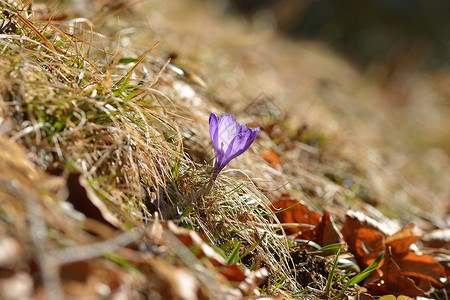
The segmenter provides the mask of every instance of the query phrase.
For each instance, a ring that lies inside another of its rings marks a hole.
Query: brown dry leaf
[[[437,261],[444,267],[447,278],[450,278],[450,228],[446,228],[444,229],[437,229],[426,234],[424,236],[421,240],[424,246],[428,247],[428,254],[432,254],[432,257]]]
[[[168,299],[207,299],[207,297],[203,294],[200,283],[192,272],[187,269],[170,265],[167,261],[156,256],[153,256],[147,253],[135,252],[133,255],[139,269],[146,277],[146,282],[144,285],[148,292],[159,294],[159,298]]]
[[[385,234],[381,232],[372,225],[371,222],[362,222],[350,213],[348,213],[343,227],[341,231],[344,239],[347,243],[349,247],[349,251],[354,255],[356,260],[361,268],[364,268],[370,265],[384,249],[384,244]]]
[[[403,275],[401,270],[395,261],[391,257],[391,247],[387,247],[382,265],[379,267],[382,273],[382,277],[381,277],[375,282],[370,283],[365,285],[373,292],[376,292],[380,294],[387,294],[402,295],[407,294],[413,296],[421,295],[425,294],[425,291],[416,286],[413,280]]]
[[[283,169],[282,168],[282,163],[279,156],[275,150],[271,149],[266,149],[260,154],[262,158],[275,168],[279,170]]]
[[[110,270],[88,261],[82,261],[74,263],[68,264],[62,266],[60,271],[63,290],[66,295],[76,297],[104,297],[110,295],[119,288],[121,280],[117,270]]]
[[[87,218],[84,222],[87,230],[100,235],[105,238],[109,238],[114,235],[116,230],[122,227],[121,223],[109,210],[101,199],[96,194],[84,178],[79,174],[70,173],[67,179],[67,183],[69,194],[67,200],[69,202],[73,205],[76,210],[84,214]]]
[[[405,276],[412,277],[418,286],[422,286],[420,283],[424,281],[429,281],[436,287],[443,287],[442,279],[446,277],[444,269],[434,258],[429,255],[419,255],[412,251],[409,251],[406,255],[402,256],[398,256],[393,251],[392,255],[395,260]]]
[[[240,268],[236,265],[223,265],[219,263],[216,261],[212,260],[213,264],[214,265],[219,268],[218,270],[220,274],[221,274],[226,277],[229,281],[240,282],[245,280],[246,276]]]
[[[392,246],[392,250],[394,255],[399,255],[408,253],[410,246],[419,240],[423,235],[412,235],[412,231],[414,227],[414,224],[411,224],[390,236],[386,237],[385,244]]]
[[[199,279],[198,272],[193,272],[193,270],[182,266],[175,266],[165,259],[150,252],[144,252],[130,248],[121,248],[118,253],[135,267],[143,276],[134,277],[132,281],[139,286],[140,292],[148,295],[152,295],[158,299],[208,299],[205,295],[209,293],[210,289],[203,284]],[[156,227],[160,227],[159,222]],[[228,287],[222,287],[225,289]],[[219,291],[222,293],[225,291]]]
[[[328,212],[326,212],[322,215],[319,213],[311,211],[304,205],[300,203],[287,194],[283,194],[281,199],[273,203],[274,210],[277,214],[277,216],[281,223],[290,224],[288,223],[307,224],[315,226],[313,228],[304,226],[294,227],[285,227],[286,233],[291,234],[297,233],[299,238],[311,241],[323,246],[343,241],[342,237],[335,225]],[[280,209],[284,209],[284,211],[278,212]]]
[[[164,236],[167,238],[171,235],[175,238],[191,251],[202,264],[209,270],[215,270],[219,276],[206,284],[207,290],[211,290],[215,293],[219,293],[214,289],[225,289],[220,293],[237,293],[241,296],[235,298],[239,298],[243,296],[254,296],[259,294],[257,286],[264,281],[269,274],[267,270],[263,268],[253,271],[243,268],[241,268],[237,265],[229,265],[223,257],[221,256],[201,238],[199,234],[194,231],[176,226],[172,221],[167,221],[162,224],[165,232]],[[225,285],[218,283],[226,281]],[[196,267],[190,265],[191,269]],[[169,236],[167,233],[169,230]]]
[[[167,221],[162,224],[163,228],[170,231],[172,233],[187,247],[193,248],[196,247],[201,251],[197,254],[197,258],[207,257],[221,264],[226,264],[225,260],[210,246],[201,238],[199,234],[194,231],[190,230],[177,226],[171,221]]]
[[[385,245],[390,247],[392,255],[392,259],[395,260],[403,275],[413,279],[416,285],[426,292],[431,291],[430,281],[434,287],[443,287],[443,282],[442,281],[445,277],[445,271],[442,265],[429,255],[421,254],[422,255],[417,254],[413,251],[409,250],[410,246],[421,238],[421,236],[413,235],[412,232],[414,226],[412,224],[389,237],[385,241]]]
[[[273,210],[281,223],[288,223],[307,224],[316,226],[320,223],[321,217],[322,217],[320,213],[311,211],[304,205],[297,200],[292,197],[288,194],[283,194],[279,200],[272,203],[274,210]],[[305,226],[307,228],[291,227],[284,227],[287,234],[305,233],[313,228]]]
[[[328,245],[340,242],[343,240],[341,235],[337,229],[328,212],[325,212],[321,218],[319,223],[314,228],[310,229],[303,230],[298,234],[298,238],[304,239],[306,240],[313,241],[318,244],[322,246]]]
[[[433,258],[437,261],[444,267],[447,278],[449,278],[450,280],[450,251],[448,250],[438,250],[433,252]],[[447,284],[450,284],[450,282],[447,281]]]
[[[89,262],[85,261],[69,264],[62,266],[61,271],[61,278],[63,289],[66,295],[70,296],[83,297],[96,297],[95,285],[92,280],[88,280],[93,270],[92,269]]]
[[[315,227],[313,231],[315,236],[314,237],[314,241],[318,244],[322,246],[338,243],[342,242],[343,240],[342,236],[335,224],[329,213],[326,210],[323,215],[319,224]]]
[[[370,282],[365,286],[379,293],[391,293],[397,295],[405,294],[412,295],[421,295],[432,291],[432,285],[436,287],[442,287],[445,276],[444,268],[432,257],[428,255],[420,255],[410,250],[410,246],[422,237],[412,233],[414,225],[410,225],[392,235],[387,236],[376,227],[372,221],[362,219],[360,215],[356,215],[349,213],[342,229],[342,233],[349,246],[349,251],[354,254],[359,265],[363,268],[367,267],[382,251],[385,251],[385,256],[377,269],[377,273],[372,273],[365,282]]]

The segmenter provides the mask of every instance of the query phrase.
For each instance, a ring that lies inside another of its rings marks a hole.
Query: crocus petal
[[[224,113],[220,116],[218,128],[219,126],[219,147],[225,152],[228,147],[228,146],[231,142],[235,136],[239,134],[239,130],[240,128],[234,116]]]
[[[225,153],[226,152],[221,149],[216,149],[215,169],[215,170],[217,173],[221,171],[225,166],[228,162],[225,162],[225,157],[224,159]]]
[[[258,127],[254,129],[249,129],[247,130],[252,132],[250,133],[249,134],[249,138],[248,136],[247,142],[245,147],[246,151],[255,140],[259,134],[260,128]]]
[[[210,130],[210,135],[214,145],[215,149],[218,149],[219,147],[218,131],[219,121],[216,114],[211,112],[209,120]]]
[[[210,114],[210,134],[214,144],[216,152],[215,166],[213,180],[214,180],[218,173],[233,159],[246,151],[255,140],[259,132],[259,127],[254,129],[249,129],[244,125],[238,124],[234,116],[225,113],[224,112],[218,120],[215,114]]]
[[[259,128],[257,128],[253,130],[249,129],[235,137],[226,150],[225,155],[227,162],[227,163],[236,157],[240,155],[246,151],[254,141],[256,138],[259,132]]]

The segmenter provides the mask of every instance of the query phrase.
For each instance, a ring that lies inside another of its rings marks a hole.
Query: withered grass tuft
[[[155,230],[162,217],[200,232],[213,247],[221,248],[225,257],[231,255],[233,248],[229,241],[239,241],[243,247],[239,251],[247,267],[257,270],[265,266],[270,273],[266,290],[270,295],[277,291],[269,282],[282,281],[287,290],[294,291],[299,288],[291,269],[287,239],[270,224],[278,222],[269,212],[270,200],[248,179],[219,178],[211,195],[203,195],[202,190],[209,179],[205,161],[193,162],[196,150],[210,161],[212,153],[206,125],[209,108],[187,110],[188,104],[170,100],[163,91],[168,83],[186,85],[166,69],[168,61],[152,56],[151,51],[129,59],[114,51],[114,42],[93,31],[91,21],[81,18],[54,21],[43,13],[48,7],[37,9],[20,3],[1,1],[3,19],[12,25],[3,29],[0,38],[0,202],[0,240],[11,239],[18,250],[10,254],[14,259],[14,265],[1,265],[16,274],[23,273],[28,286],[18,296],[31,297],[45,292],[49,299],[60,299],[63,295],[80,296],[67,282],[66,273],[71,265],[83,276],[93,278],[100,272],[111,272],[117,283],[106,282],[110,290],[102,293],[107,296],[118,295],[117,285],[130,297],[164,296],[159,287],[151,287],[145,283],[158,277],[162,286],[171,281],[158,273],[174,265],[183,266],[182,257],[174,258],[179,251],[159,240]],[[85,218],[65,201],[71,191],[67,186],[67,177],[78,172],[119,222],[113,225],[121,229],[120,234],[104,237],[100,229],[94,234],[86,228]],[[131,253],[143,256],[137,261],[148,260],[147,271],[139,269]],[[213,265],[207,269],[221,285],[228,286]],[[211,287],[203,286],[203,294],[215,295]],[[84,292],[90,296],[99,294],[86,288]],[[37,266],[35,273],[27,272],[31,266]],[[191,268],[191,276],[202,278]],[[165,261],[154,266],[155,258]],[[111,255],[106,252],[118,252],[120,257]],[[154,249],[158,244],[166,250]],[[188,247],[178,242],[177,247]],[[23,280],[12,276],[12,280]]]

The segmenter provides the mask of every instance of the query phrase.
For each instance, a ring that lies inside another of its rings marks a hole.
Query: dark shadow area
[[[291,0],[230,0],[229,11],[242,13],[250,19],[262,11],[271,13],[275,20],[279,31],[296,38],[308,39],[325,42],[341,52],[363,68],[372,63],[389,63],[394,67],[398,64],[412,64],[421,70],[449,68],[450,38],[450,2],[443,0],[370,0],[366,1],[354,0],[343,0],[339,1],[327,0],[305,1]]]

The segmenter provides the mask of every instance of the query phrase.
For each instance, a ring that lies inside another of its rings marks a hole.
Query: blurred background
[[[234,13],[243,13],[247,18],[263,22],[272,23],[279,32],[300,39],[309,39],[326,43],[332,46],[362,67],[366,67],[375,61],[390,64],[393,69],[409,63],[411,67],[424,70],[436,68],[449,68],[450,38],[450,2],[443,0],[426,1],[422,0],[371,0],[367,1],[349,0],[338,1],[326,0],[304,1],[288,0],[231,0],[226,3],[228,11]]]

